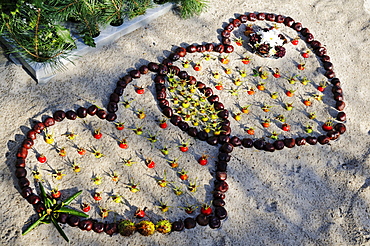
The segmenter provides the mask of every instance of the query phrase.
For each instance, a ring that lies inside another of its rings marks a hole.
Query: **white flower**
[[[257,31],[257,35],[260,35],[261,39],[260,43],[270,44],[270,47],[278,46],[282,46],[284,42],[284,40],[279,37],[279,33],[280,34],[277,30],[278,29],[274,29],[266,31],[262,30]]]

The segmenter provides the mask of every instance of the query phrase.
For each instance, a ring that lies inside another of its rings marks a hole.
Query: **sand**
[[[2,56],[0,62],[2,123],[1,136],[4,146],[0,152],[1,164],[1,188],[5,195],[1,202],[1,245],[67,245],[64,240],[51,225],[42,225],[25,236],[20,236],[27,222],[37,218],[32,207],[20,196],[14,172],[15,153],[33,119],[38,120],[58,109],[68,110],[83,105],[90,105],[85,101],[93,101],[98,105],[106,105],[118,78],[132,69],[148,62],[161,60],[175,46],[205,42],[218,42],[220,28],[236,15],[247,12],[270,12],[293,17],[307,27],[327,49],[337,76],[341,79],[345,97],[348,132],[326,146],[306,146],[269,153],[252,149],[235,149],[228,171],[230,188],[225,201],[228,217],[217,230],[199,226],[194,229],[167,235],[157,233],[149,237],[143,237],[137,233],[130,238],[85,232],[66,226],[65,230],[73,245],[245,245],[366,245],[370,239],[369,204],[369,140],[370,120],[367,114],[367,104],[370,87],[368,78],[370,74],[367,50],[370,46],[369,35],[369,1],[346,1],[320,0],[315,2],[279,1],[210,1],[209,11],[195,18],[183,20],[171,12],[154,21],[145,27],[121,38],[115,43],[97,50],[77,60],[75,66],[59,74],[46,85],[38,85],[19,67],[10,63]],[[130,171],[137,181],[142,173],[142,194],[135,196],[126,190],[124,196],[131,206],[113,204],[108,198],[101,205],[122,212],[124,216],[130,217],[135,206],[150,206],[150,213],[156,221],[163,215],[153,205],[160,200],[159,192],[149,185],[150,176],[161,176],[166,168],[159,164],[156,171],[147,170],[141,161],[136,167],[118,169],[127,181]],[[106,181],[103,188],[95,186],[90,182],[91,172],[80,176],[72,176],[67,163],[53,163],[54,168],[65,168],[66,178],[59,188],[71,192],[76,185],[82,185],[86,200],[91,190],[101,189],[107,192],[118,188]],[[193,163],[185,166],[193,176],[198,176],[201,186],[196,194],[188,199],[192,202],[200,203],[210,200],[209,192],[212,178],[207,169],[213,170],[214,159],[209,166],[203,167]],[[206,152],[213,156],[217,153],[216,149],[191,139],[191,152],[183,156],[184,161],[198,156]],[[130,158],[139,147],[143,147],[142,155],[151,155],[151,144],[142,145],[142,140],[127,130],[127,139],[132,141],[131,152],[119,157]],[[148,108],[147,126],[153,133],[157,131],[153,124],[159,118],[159,112],[150,94],[144,102]],[[162,138],[162,144],[176,144],[181,138],[189,139],[176,128],[170,126],[169,133]],[[55,135],[59,136],[69,130],[83,131],[82,124],[68,122],[55,127]],[[88,130],[101,126],[107,134],[113,133],[112,126],[93,118]],[[103,145],[95,144],[104,149],[108,157],[118,162],[117,150],[109,150],[111,142]],[[184,213],[176,208],[168,217],[175,218],[186,218]],[[231,106],[235,99],[225,93],[221,100]],[[131,110],[122,120],[136,125]],[[41,138],[37,144],[40,150],[56,154],[44,146]],[[38,166],[33,152],[29,167]],[[81,144],[88,144],[92,140],[80,138]],[[176,201],[172,194],[161,198]],[[108,169],[96,167],[95,171],[102,173]],[[95,211],[90,216],[102,220]],[[70,146],[68,141],[60,140],[60,144]],[[169,177],[176,180],[176,173],[172,172]],[[81,200],[72,205],[77,209]],[[52,180],[46,172],[45,179]],[[59,182],[50,181],[54,187]],[[156,155],[159,162],[164,158]],[[151,80],[142,80],[149,85]],[[141,101],[135,108],[140,109]],[[112,214],[108,221],[115,219]]]

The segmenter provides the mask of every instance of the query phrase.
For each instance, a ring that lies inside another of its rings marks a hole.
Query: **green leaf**
[[[54,212],[59,213],[65,213],[81,217],[87,218],[90,216],[82,212],[72,209],[64,207],[62,207],[59,209],[52,212],[56,213]]]
[[[55,25],[56,34],[66,43],[71,44],[69,45],[75,46],[75,43],[70,34],[70,31],[67,29],[61,26],[57,25]]]
[[[45,214],[27,228],[22,234],[22,235],[26,235],[29,232],[36,227],[46,218],[47,214]]]
[[[90,35],[86,34],[83,36],[83,40],[85,44],[92,47],[96,47],[95,41],[94,40]]]
[[[82,193],[82,190],[79,191],[71,196],[65,200],[63,202],[64,205],[68,205]]]
[[[47,195],[43,186],[41,182],[39,182],[39,185],[42,199],[44,200],[44,204],[45,202],[46,197],[47,199]]]
[[[69,242],[69,239],[68,238],[61,227],[60,227],[58,223],[55,219],[56,218],[51,217],[51,219],[54,225],[63,238],[68,242]]]

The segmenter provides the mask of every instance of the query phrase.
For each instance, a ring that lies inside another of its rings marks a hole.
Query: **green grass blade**
[[[87,218],[90,216],[82,212],[75,210],[64,207],[62,207],[59,209],[54,211],[54,212],[61,213],[65,213],[81,217]]]
[[[57,221],[51,216],[51,219],[54,225],[63,238],[68,242],[69,242],[69,239],[68,238],[61,227],[59,225]]]
[[[81,191],[79,191],[68,198],[64,201],[63,202],[64,205],[68,205],[82,193],[82,189]]]
[[[22,234],[23,235],[25,235],[40,224],[42,221],[43,220],[46,218],[47,214],[45,214],[27,228]]]

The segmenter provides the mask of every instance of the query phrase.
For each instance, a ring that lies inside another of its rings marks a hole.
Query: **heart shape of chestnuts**
[[[32,126],[17,153],[15,174],[23,197],[33,206],[40,217],[23,234],[28,232],[41,223],[52,222],[64,238],[69,241],[58,223],[66,224],[86,231],[105,232],[110,235],[119,233],[127,237],[137,231],[147,237],[155,232],[166,233],[208,225],[215,230],[227,216],[225,197],[229,187],[227,183],[227,168],[233,148],[254,148],[258,150],[271,152],[297,146],[326,144],[337,139],[346,131],[343,95],[340,80],[336,78],[326,48],[316,40],[310,30],[291,18],[280,15],[260,13],[249,13],[233,19],[220,31],[221,44],[208,43],[177,48],[159,64],[152,62],[132,70],[118,81],[105,110],[92,104],[71,110],[58,110]],[[76,199],[84,213],[67,206]],[[31,170],[36,183],[32,184],[27,174],[27,170]],[[82,191],[74,193],[75,186],[84,186]],[[151,94],[156,98],[158,107],[151,102]],[[100,215],[100,219],[87,218],[95,213]],[[227,105],[221,102],[222,97],[228,99]],[[155,201],[147,202],[150,193]],[[45,141],[36,140],[39,134]],[[28,156],[30,165],[25,167]],[[58,190],[59,184],[66,190]],[[193,173],[189,171],[195,165]],[[41,175],[47,172],[51,175]]]

